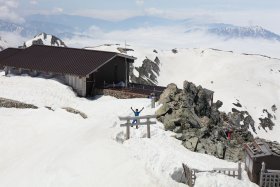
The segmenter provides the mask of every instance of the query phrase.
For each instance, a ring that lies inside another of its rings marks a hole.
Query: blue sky
[[[83,16],[109,20],[120,20],[136,16],[142,16],[144,15],[162,17],[172,19],[180,19],[195,18],[201,20],[208,20],[212,22],[221,22],[235,24],[244,26],[249,25],[261,25],[271,29],[280,32],[280,26],[275,25],[275,21],[280,19],[280,0],[0,0],[0,19],[5,19],[16,22],[24,22],[24,17],[30,14],[67,14]]]
[[[84,11],[89,13],[89,10],[96,11],[114,11],[116,12],[121,11],[142,13],[149,9],[158,10],[158,12],[181,11],[200,11],[204,10],[209,11],[245,11],[280,10],[280,0],[102,0],[36,0],[21,0],[19,4],[19,8],[23,7],[21,11],[27,14],[34,13],[32,12],[40,13],[40,11],[43,13],[49,11],[49,13],[55,13],[55,10],[60,11],[67,14],[77,14]],[[90,13],[89,16],[93,16]]]

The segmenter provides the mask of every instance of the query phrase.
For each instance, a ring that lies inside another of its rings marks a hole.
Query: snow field
[[[69,187],[74,186],[155,186],[186,186],[173,180],[170,176],[180,169],[183,162],[196,169],[206,170],[215,167],[237,167],[237,164],[215,158],[211,156],[192,152],[184,148],[176,139],[172,137],[173,133],[163,130],[163,125],[159,122],[151,127],[151,139],[146,139],[146,127],[142,126],[138,129],[131,128],[131,139],[124,141],[125,128],[119,126],[122,122],[118,120],[118,116],[133,115],[129,107],[137,108],[146,107],[141,115],[153,114],[156,109],[150,109],[150,99],[130,99],[122,100],[107,96],[100,97],[90,100],[76,97],[74,93],[68,87],[53,80],[47,80],[39,78],[23,77],[5,77],[1,74],[0,79],[0,96],[40,106],[38,110],[24,109],[14,109],[0,108],[0,186],[14,187],[19,186],[25,187],[36,186]],[[208,174],[199,176],[197,180],[197,186],[204,186],[208,184],[212,186],[228,186],[228,181],[231,181],[232,186],[256,186],[246,179],[246,174],[242,173],[244,177],[242,181],[216,174]],[[60,107],[72,107],[86,113],[88,118],[84,119],[78,115],[67,112]],[[43,106],[52,106],[55,111],[48,110]]]

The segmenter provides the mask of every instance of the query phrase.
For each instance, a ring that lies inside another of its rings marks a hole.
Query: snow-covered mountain
[[[221,24],[216,23],[218,24],[211,24],[196,26],[190,26],[193,27],[189,29],[185,32],[191,33],[189,32],[194,32],[201,31],[215,35],[222,37],[226,39],[240,38],[244,39],[245,38],[262,39],[271,40],[275,40],[280,41],[280,37],[279,35],[272,32],[259,26],[252,26],[244,27],[227,24],[219,23]]]
[[[177,182],[181,180],[182,174],[181,164],[185,163],[192,168],[202,170],[210,170],[223,167],[236,168],[236,163],[218,159],[213,156],[192,152],[182,146],[180,141],[176,140],[173,132],[165,131],[163,125],[159,122],[151,127],[151,139],[144,138],[148,135],[145,127],[131,128],[131,139],[125,141],[125,129],[119,126],[123,123],[118,120],[118,116],[124,116],[133,115],[130,107],[136,108],[145,107],[142,115],[154,114],[156,109],[150,109],[150,99],[129,99],[123,100],[105,96],[89,100],[77,97],[69,87],[53,80],[23,76],[17,76],[5,77],[3,71],[0,75],[0,97],[11,99],[31,104],[38,107],[38,109],[12,109],[0,107],[1,112],[0,119],[1,123],[0,140],[0,174],[0,186],[57,186],[61,187],[80,186],[186,186]],[[230,112],[234,107],[241,111],[248,111],[257,124],[270,114],[275,125],[272,130],[256,128],[257,136],[276,141],[280,141],[279,133],[280,129],[278,125],[280,117],[279,107],[280,103],[279,95],[280,85],[280,60],[259,55],[242,54],[214,49],[205,49],[199,48],[160,50],[135,46],[122,46],[118,44],[108,44],[89,48],[97,50],[104,50],[120,52],[136,57],[134,73],[137,77],[151,78],[150,74],[157,75],[156,80],[149,80],[156,84],[164,86],[174,81],[181,89],[184,79],[214,91],[214,102],[219,99],[224,102],[220,111]],[[196,186],[202,187],[206,186],[255,187],[256,185],[250,182],[243,167],[241,180],[214,173],[205,173],[197,175]],[[65,107],[71,107],[83,112],[87,115],[87,119],[64,110]],[[108,176],[109,180],[103,176]]]
[[[224,103],[222,110],[229,112],[236,106],[232,103],[239,101],[242,105],[239,110],[247,111],[252,115],[257,127],[262,122],[259,118],[263,119],[269,115],[263,111],[265,109],[274,116],[273,122],[277,125],[280,121],[280,110],[273,111],[272,106],[275,105],[278,109],[280,105],[279,93],[280,87],[279,78],[280,80],[280,60],[266,56],[258,55],[242,54],[214,49],[183,49],[161,50],[156,50],[152,48],[145,48],[129,46],[130,50],[126,54],[136,57],[134,75],[139,76],[139,69],[146,66],[145,59],[150,59],[153,63],[155,60],[160,61],[159,68],[156,74],[156,79],[159,86],[165,86],[171,83],[175,83],[182,88],[183,81],[186,80],[193,82],[197,85],[201,85],[204,87],[214,91],[214,100],[222,100]],[[277,131],[280,131],[279,126],[275,125],[273,131],[266,132],[262,129],[257,129],[257,135],[266,138],[280,141]],[[120,45],[106,45],[98,46],[93,49],[114,51],[118,51],[117,48],[120,48]],[[149,78],[145,76],[144,78]]]
[[[34,14],[36,15],[31,15],[25,18],[26,20],[24,24],[17,24],[0,20],[0,31],[20,33],[19,34],[24,37],[29,37],[42,32],[50,33],[61,38],[71,38],[75,36],[79,36],[90,37],[90,33],[92,26],[99,29],[104,32],[121,31],[125,31],[133,29],[160,27],[176,27],[185,28],[186,33],[199,32],[206,32],[226,39],[241,38],[275,40],[280,41],[280,37],[279,35],[260,26],[238,26],[226,23],[214,23],[200,24],[200,22],[192,18],[184,20],[172,20],[165,18],[160,18],[156,16],[138,16],[119,21],[110,21],[80,16],[62,14],[56,15],[46,15]],[[184,33],[184,29],[182,29],[182,33]]]
[[[44,33],[43,33],[36,35],[34,38],[28,41],[24,42],[23,46],[22,46],[23,48],[27,47],[31,47],[30,46],[35,44],[38,45],[46,45],[62,47],[67,47],[63,41],[57,37],[55,36]]]

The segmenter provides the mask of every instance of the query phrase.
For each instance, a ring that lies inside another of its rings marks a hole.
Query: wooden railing
[[[242,172],[241,166],[241,162],[238,162],[238,168],[214,168],[213,171],[215,172],[222,173],[224,174],[235,178],[236,176],[240,181],[241,179],[241,170]]]
[[[265,164],[263,161],[262,166],[262,167],[260,175],[260,187],[280,187],[280,170],[271,170],[265,169]]]
[[[152,124],[156,124],[156,122],[154,121],[150,121],[150,119],[158,117],[155,115],[147,115],[145,116],[132,116],[134,117],[129,116],[123,117],[119,117],[120,120],[125,120],[126,122],[126,123],[119,125],[122,127],[126,127],[126,139],[129,139],[130,137],[130,127],[136,126],[137,128],[140,125],[147,125],[147,137],[149,138],[151,137],[150,132],[150,125]],[[132,123],[131,120],[136,120],[136,123]],[[146,121],[142,122],[140,120],[142,119],[146,119]]]
[[[240,181],[241,179],[241,175],[242,171],[241,166],[241,162],[238,162],[238,168],[214,168],[213,170],[203,171],[201,170],[193,169],[189,167],[185,164],[184,163],[182,164],[185,177],[186,181],[184,182],[191,187],[193,187],[195,183],[196,177],[196,173],[204,172],[208,172],[212,173],[215,172],[224,174],[233,177],[237,177]]]

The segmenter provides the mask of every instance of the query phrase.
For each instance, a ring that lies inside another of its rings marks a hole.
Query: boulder
[[[158,102],[161,104],[163,103],[167,103],[171,101],[172,101],[172,98],[173,100],[175,96],[178,92],[178,89],[176,84],[172,83],[171,84],[170,83],[161,95],[160,98]]]
[[[186,140],[186,137],[181,133],[177,133],[175,136],[176,139],[184,141]]]
[[[183,146],[190,150],[192,150],[192,145],[189,141],[185,141],[184,143],[183,141]]]
[[[169,113],[172,112],[172,108],[167,104],[165,103],[156,111],[156,115],[158,116],[162,116],[169,112]]]
[[[226,148],[224,144],[222,142],[218,142],[217,147],[216,145],[217,152],[216,150],[217,154],[217,157],[221,159],[225,158],[224,157],[224,153]]]

